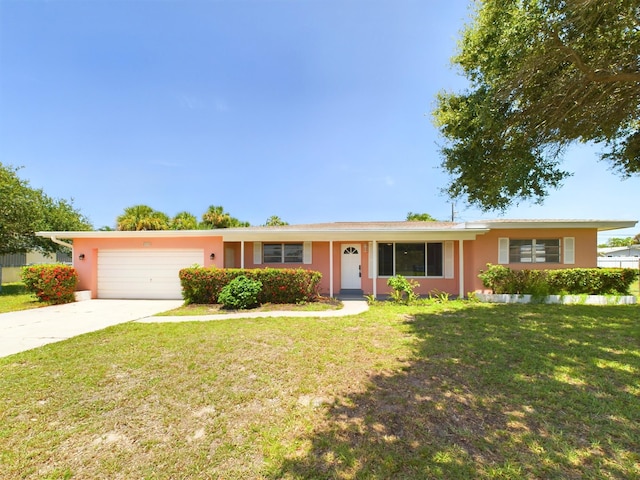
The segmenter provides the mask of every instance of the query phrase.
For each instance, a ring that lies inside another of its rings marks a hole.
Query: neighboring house
[[[46,254],[41,252],[33,251],[32,252],[8,254],[0,255],[0,280],[4,283],[11,283],[21,281],[22,267],[33,264],[56,263],[72,263],[71,253],[59,252],[55,254]]]
[[[630,245],[632,246],[614,247],[598,248],[598,257],[640,257],[640,245]]]
[[[178,272],[182,268],[194,265],[243,268],[305,268],[322,272],[321,294],[333,296],[345,291],[376,295],[389,294],[388,277],[398,274],[417,280],[421,286],[415,290],[423,295],[436,290],[459,296],[484,289],[477,275],[490,263],[507,265],[512,268],[552,269],[596,266],[598,231],[635,227],[636,221],[562,220],[494,220],[461,223],[447,222],[381,222],[333,223],[205,230],[38,232],[39,236],[50,238],[57,243],[65,244],[64,240],[73,240],[73,263],[79,274],[79,290],[91,290],[91,298],[182,298]]]
[[[630,245],[632,246],[620,247],[613,247],[599,248],[597,262],[598,266],[604,268],[611,267],[640,269],[640,245]]]

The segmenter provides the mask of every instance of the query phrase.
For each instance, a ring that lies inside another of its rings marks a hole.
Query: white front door
[[[361,244],[341,244],[341,289],[361,289]]]

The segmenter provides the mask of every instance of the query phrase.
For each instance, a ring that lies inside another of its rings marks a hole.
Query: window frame
[[[445,278],[445,241],[433,241],[431,242],[379,242],[375,253],[377,256],[377,278],[385,278],[392,277],[396,275],[402,275],[408,278]],[[413,247],[420,245],[423,247],[423,257],[422,274],[414,275],[407,273],[398,272],[398,264],[397,259],[399,248],[404,245],[409,245]],[[439,258],[439,262],[430,264],[429,260],[430,255]],[[435,246],[431,248],[438,250],[430,250],[429,245]],[[429,274],[435,270],[436,274]]]
[[[562,251],[563,243],[561,238],[508,238],[508,264],[563,264],[563,253]],[[523,255],[523,247],[529,247],[529,254]],[[549,243],[555,241],[555,245]],[[538,248],[540,246],[544,247],[542,249]],[[516,246],[513,242],[517,242]]]
[[[264,242],[262,245],[262,263],[267,264],[300,264],[304,263],[304,242]],[[270,247],[278,247],[279,251],[279,257],[277,261],[275,259],[276,256],[274,252],[266,256],[265,250]],[[299,250],[299,256],[297,253],[294,257],[291,252],[294,249]]]

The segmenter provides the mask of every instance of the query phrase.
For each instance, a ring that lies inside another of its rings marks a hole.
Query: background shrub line
[[[582,268],[547,270],[513,270],[507,267],[500,265],[487,264],[487,269],[478,275],[485,287],[490,289],[496,294],[529,294],[537,296],[572,294],[602,295],[613,294],[623,295],[628,294],[631,284],[637,279],[640,274],[637,270],[625,268]]]

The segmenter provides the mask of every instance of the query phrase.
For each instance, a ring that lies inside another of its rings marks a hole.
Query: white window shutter
[[[368,278],[373,278],[373,265],[374,257],[373,246],[373,242],[369,242],[368,245]]]
[[[444,277],[448,279],[454,278],[454,248],[453,241],[444,241]]]
[[[306,264],[311,264],[312,262],[312,242],[310,241],[305,241],[303,244],[303,263]]]
[[[509,238],[502,237],[498,239],[499,248],[498,257],[498,264],[509,264]]]
[[[253,242],[253,263],[256,265],[262,264],[262,242]]]
[[[565,237],[563,243],[563,249],[564,247],[563,256],[564,264],[575,264],[575,237]]]

